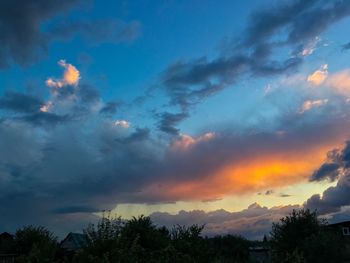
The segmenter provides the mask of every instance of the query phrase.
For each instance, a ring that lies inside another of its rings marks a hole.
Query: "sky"
[[[106,209],[127,219],[142,214],[149,216],[159,225],[205,224],[204,235],[239,234],[252,239],[257,239],[270,232],[271,224],[294,209],[309,208],[332,222],[350,220],[350,38],[348,32],[350,24],[350,2],[346,0],[288,0],[206,1],[188,0],[135,1],[89,0],[32,0],[24,1],[0,0],[0,231],[11,231],[28,224],[45,225],[61,236],[68,232],[78,232],[90,222],[95,222]]]

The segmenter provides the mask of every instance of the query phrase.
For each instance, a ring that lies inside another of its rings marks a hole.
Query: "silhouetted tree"
[[[251,242],[242,237],[238,236],[230,235],[223,236],[217,236],[213,238],[207,239],[209,246],[211,257],[216,259],[219,262],[238,262],[242,263],[244,262],[248,262],[249,258],[249,247]]]
[[[15,248],[18,255],[17,262],[34,263],[50,263],[54,262],[56,253],[58,249],[57,237],[54,236],[52,232],[43,227],[26,226],[16,231],[14,239]]]
[[[325,262],[339,263],[344,262],[344,242],[341,242],[341,237],[327,230],[326,226],[327,222],[325,219],[319,219],[316,212],[311,212],[307,209],[302,209],[298,210],[294,210],[288,215],[280,219],[280,222],[274,223],[270,235],[271,235],[272,259],[274,262],[285,263],[293,262],[318,263],[327,263]]]
[[[111,217],[109,213],[104,213],[97,225],[89,224],[87,228],[83,230],[86,237],[86,244],[83,249],[75,258],[75,262],[97,262],[113,262],[109,260],[118,258],[119,251],[118,250],[119,247],[120,233],[123,226],[123,223],[120,217],[116,218]]]
[[[165,227],[158,227],[153,223],[149,217],[144,216],[134,217],[129,220],[123,221],[119,218],[112,218],[108,214],[103,216],[97,225],[89,225],[84,231],[87,238],[87,244],[79,254],[74,258],[74,262],[81,263],[127,263],[131,262],[140,263],[182,263],[241,262],[239,263],[248,262],[248,252],[249,242],[241,237],[229,236],[218,238],[203,238],[201,234],[204,226],[193,225],[191,226],[184,226],[176,225],[170,231]]]
[[[0,235],[0,254],[11,254],[15,252],[14,241],[13,236],[6,232]]]

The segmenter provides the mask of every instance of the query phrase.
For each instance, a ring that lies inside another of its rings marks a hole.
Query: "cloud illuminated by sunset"
[[[311,83],[316,86],[318,86],[322,84],[326,79],[328,75],[328,66],[329,65],[325,64],[324,65],[323,64],[319,70],[317,70],[310,75],[308,76],[307,81]]]
[[[53,88],[60,88],[64,87],[68,85],[74,86],[77,85],[80,79],[80,73],[74,65],[67,63],[63,59],[58,61],[58,65],[65,69],[64,70],[63,77],[59,79],[49,78],[46,81],[46,85]]]
[[[273,0],[259,1],[150,1],[133,4],[108,0],[74,1],[0,0],[0,79],[2,84],[0,89],[0,231],[11,231],[27,223],[53,224],[61,233],[72,225],[80,227],[98,211],[130,205],[136,210],[121,212],[132,216],[147,210],[150,203],[154,212],[160,211],[187,216],[210,217],[209,208],[216,211],[213,216],[227,216],[222,228],[212,222],[219,232],[242,225],[253,225],[260,216],[243,220],[220,210],[241,211],[243,216],[256,211],[270,224],[269,212],[279,216],[289,208],[305,206],[322,209],[330,218],[349,209],[350,191],[348,186],[350,146],[350,44],[349,33],[350,1],[277,1]],[[205,212],[190,212],[200,206]],[[175,218],[162,214],[159,218]]]
[[[330,76],[329,77],[326,83],[326,85],[330,87],[333,91],[341,95],[348,97],[350,97],[350,69],[348,69],[338,72],[335,73]]]
[[[187,150],[191,147],[196,145],[198,143],[211,140],[215,137],[215,133],[213,132],[209,132],[197,137],[193,137],[189,135],[184,134],[180,135],[180,138],[174,141],[172,145],[172,149],[176,151],[179,150]]]
[[[312,108],[319,107],[326,105],[328,103],[328,99],[324,99],[320,100],[308,100],[304,102],[299,112],[302,113],[303,113],[312,109]]]

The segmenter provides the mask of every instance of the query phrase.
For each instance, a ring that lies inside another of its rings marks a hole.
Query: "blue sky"
[[[12,230],[24,224],[43,224],[49,226],[59,233],[78,230],[88,222],[96,220],[100,211],[107,209],[125,217],[141,214],[150,215],[158,224],[194,223],[208,223],[207,234],[224,233],[239,233],[255,239],[268,232],[272,222],[292,209],[303,207],[314,209],[334,221],[347,217],[349,203],[348,172],[350,77],[350,47],[348,33],[350,6],[347,1],[295,1],[196,1],[50,1],[32,0],[20,3],[6,0],[0,3],[0,62],[0,201],[3,205],[0,212],[7,215],[0,219],[0,230]],[[224,222],[220,228],[215,219],[219,216]],[[242,217],[247,230],[242,231]]]

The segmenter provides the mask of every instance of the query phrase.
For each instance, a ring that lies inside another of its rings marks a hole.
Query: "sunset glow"
[[[46,1],[38,0],[18,1],[2,0],[0,4],[0,170],[0,231],[12,231],[24,224],[47,224],[59,233],[71,232],[99,219],[102,211],[111,210],[113,214],[128,218],[142,214],[150,215],[159,224],[209,223],[208,233],[237,233],[258,239],[271,229],[272,222],[295,208],[307,208],[318,211],[332,222],[350,217],[350,43],[349,33],[350,1],[249,0],[245,1],[109,1]],[[250,230],[240,233],[240,224]]]

